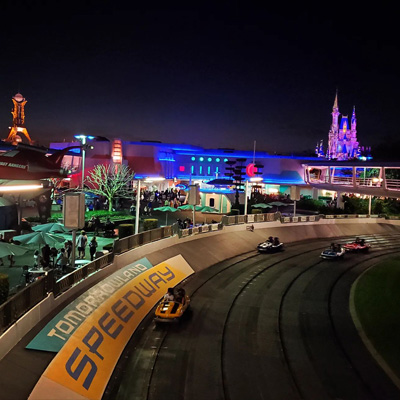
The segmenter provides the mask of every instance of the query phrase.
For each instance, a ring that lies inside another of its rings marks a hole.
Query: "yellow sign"
[[[57,389],[57,400],[69,399],[101,399],[107,384],[122,352],[133,333],[142,320],[160,299],[169,287],[174,287],[194,272],[187,262],[179,255],[159,264],[135,278],[116,292],[94,311],[76,331],[49,365],[32,392],[29,399],[49,400]]]

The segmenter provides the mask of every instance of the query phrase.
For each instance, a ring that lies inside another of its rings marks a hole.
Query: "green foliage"
[[[118,226],[119,238],[121,239],[125,237],[130,236],[134,234],[134,225],[132,224],[121,224]]]
[[[7,274],[0,274],[0,304],[4,303],[8,298],[9,292],[9,278]]]
[[[353,197],[343,196],[344,206],[344,213],[349,214],[366,214],[368,213],[369,205],[369,200],[367,199],[362,199],[358,197]]]
[[[297,200],[296,208],[299,209],[311,211],[320,211],[321,208],[325,207],[325,202],[321,200],[315,200],[311,198],[303,198],[298,201]]]
[[[261,214],[262,212],[262,210],[260,209],[254,209],[254,207],[251,211],[251,214]]]
[[[235,208],[232,208],[229,214],[227,215],[238,215],[240,214],[240,210]]]
[[[158,220],[156,219],[144,219],[143,222],[143,230],[146,231],[150,230],[155,229],[158,227]]]
[[[109,216],[111,220],[116,219],[122,219],[119,217],[126,217],[128,214],[131,219],[133,217],[129,214],[128,210],[119,211],[97,210],[93,210],[95,211],[91,211],[85,212],[85,219],[88,220],[93,216],[95,217],[97,216],[102,219],[102,218],[105,219]],[[63,214],[61,213],[53,213],[51,218],[56,220],[61,219],[63,218]]]

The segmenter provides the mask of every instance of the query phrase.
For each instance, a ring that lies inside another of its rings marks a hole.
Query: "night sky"
[[[358,138],[362,145],[375,147],[399,133],[397,121],[400,95],[398,27],[397,12],[383,7],[365,8],[321,2],[321,7],[308,9],[303,4],[293,7],[285,1],[282,7],[269,5],[265,8],[225,6],[201,7],[126,8],[118,2],[83,2],[73,9],[60,2],[22,2],[14,1],[0,5],[3,23],[0,28],[1,57],[0,62],[0,125],[4,139],[11,124],[12,96],[20,91],[28,101],[26,108],[26,125],[31,136],[39,145],[47,145],[51,141],[71,140],[75,133],[84,133],[128,140],[157,140],[169,143],[186,143],[210,148],[231,147],[238,149],[253,149],[253,142],[257,141],[257,150],[285,154],[313,151],[317,142],[322,138],[326,147],[335,93],[338,88],[340,113],[351,116],[352,106],[356,105]]]

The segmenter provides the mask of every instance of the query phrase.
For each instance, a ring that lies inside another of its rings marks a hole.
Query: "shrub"
[[[130,236],[134,234],[134,225],[132,224],[121,224],[118,226],[119,238],[121,239],[125,237]]]
[[[229,214],[230,215],[238,215],[240,214],[240,210],[238,209],[234,209],[232,208]]]
[[[9,294],[9,279],[8,275],[4,274],[0,274],[0,304],[4,303],[7,299]]]
[[[158,220],[156,219],[145,219],[143,222],[143,230],[145,231],[155,229],[158,227]]]
[[[262,210],[258,209],[252,209],[251,212],[251,214],[261,214],[262,212]]]

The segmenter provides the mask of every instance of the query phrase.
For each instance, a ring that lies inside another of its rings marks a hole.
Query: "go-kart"
[[[273,244],[273,243],[269,241],[266,241],[259,244],[258,243],[257,250],[261,253],[272,253],[277,252],[283,250],[283,243],[281,242],[278,244]]]
[[[357,241],[349,243],[343,245],[344,249],[348,252],[368,252],[371,246],[363,241]]]
[[[332,259],[330,260],[340,259],[344,257],[345,251],[344,247],[340,246],[336,246],[335,248],[330,247],[330,248],[324,250],[320,255],[321,258],[326,259]]]
[[[182,301],[169,301],[161,300],[156,309],[154,321],[157,323],[162,322],[178,322],[190,306],[190,297],[185,294],[182,299]]]

